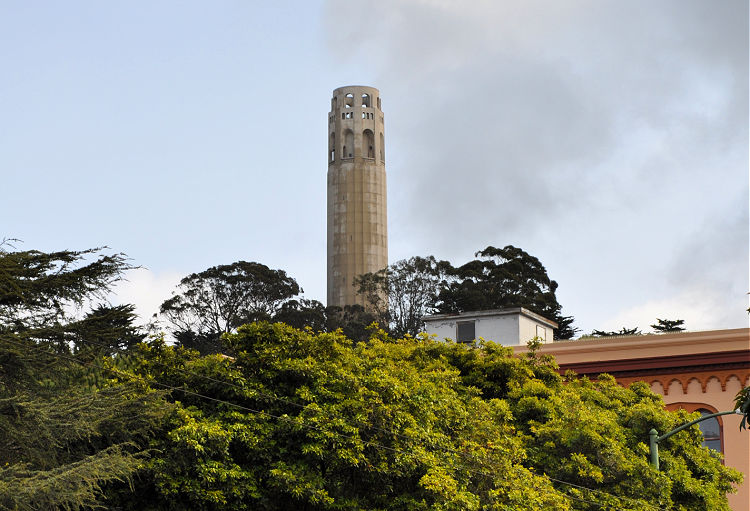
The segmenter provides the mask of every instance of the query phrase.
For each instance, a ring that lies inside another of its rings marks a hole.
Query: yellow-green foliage
[[[370,341],[356,344],[339,334],[302,331],[279,324],[258,323],[244,326],[224,339],[235,357],[207,356],[167,346],[161,341],[142,347],[140,365],[133,370],[149,380],[191,392],[172,391],[177,404],[161,435],[152,440],[155,452],[132,497],[117,504],[126,509],[312,509],[444,510],[633,509],[726,510],[725,493],[739,477],[701,446],[696,427],[674,436],[662,447],[662,473],[648,466],[647,433],[651,426],[665,432],[688,417],[664,411],[660,398],[640,383],[626,390],[606,376],[594,382],[558,376],[554,362],[539,357],[515,358],[510,350],[489,342],[472,348],[419,336],[396,340],[375,329]]]

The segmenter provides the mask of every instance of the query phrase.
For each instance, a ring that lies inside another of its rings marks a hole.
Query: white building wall
[[[447,339],[456,340],[456,321],[449,321],[438,321],[426,323],[425,327],[425,331],[430,334],[435,335],[439,340]]]
[[[438,339],[446,339],[457,340],[457,323],[462,322],[474,322],[475,330],[474,334],[476,339],[482,338],[506,346],[522,346],[535,337],[539,336],[543,342],[553,342],[553,323],[535,315],[529,311],[520,308],[515,310],[481,311],[451,315],[438,315],[425,317],[425,331],[430,334],[434,334]]]
[[[545,342],[552,341],[552,329],[548,326],[542,325],[530,318],[524,316],[520,317],[519,340],[519,344],[524,345],[530,340],[538,336]]]
[[[486,340],[495,342],[507,346],[515,345],[518,343],[519,325],[519,319],[517,315],[509,316],[485,317],[476,318],[475,322],[476,334],[477,338],[481,337]]]

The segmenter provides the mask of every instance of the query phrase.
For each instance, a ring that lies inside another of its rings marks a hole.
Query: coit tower
[[[379,92],[376,88],[362,86],[348,86],[334,89],[328,121],[327,227],[327,302],[328,306],[366,305],[354,286],[354,277],[386,268],[388,264],[384,127],[384,120]]]

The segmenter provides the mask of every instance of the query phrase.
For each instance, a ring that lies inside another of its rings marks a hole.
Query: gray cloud
[[[619,288],[647,286],[679,249],[710,233],[695,231],[695,225],[714,225],[710,240],[728,248],[725,258],[747,262],[747,236],[736,236],[738,224],[747,231],[747,214],[731,225],[715,224],[715,219],[728,216],[739,201],[747,205],[748,73],[748,3],[741,1],[710,3],[699,1],[646,2],[546,1],[461,3],[434,1],[384,1],[365,16],[360,2],[330,1],[328,16],[331,51],[342,61],[371,62],[383,95],[388,131],[391,238],[397,247],[413,247],[411,253],[431,253],[446,258],[464,258],[488,244],[516,244],[531,250],[568,282],[572,302],[585,309],[589,290],[607,282]],[[695,270],[717,256],[712,251],[699,259],[676,264],[682,273]],[[723,262],[711,281],[719,287],[735,264]],[[638,301],[637,293],[624,291],[621,299]],[[610,308],[630,306],[614,300]]]

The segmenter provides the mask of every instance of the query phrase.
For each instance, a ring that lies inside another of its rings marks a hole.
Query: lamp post
[[[731,414],[743,414],[743,412],[738,409],[736,410],[715,413],[706,415],[682,425],[668,432],[661,436],[658,436],[658,432],[653,427],[649,432],[650,463],[658,472],[659,466],[658,443],[670,437],[676,433],[693,425],[700,422],[714,417]]]

